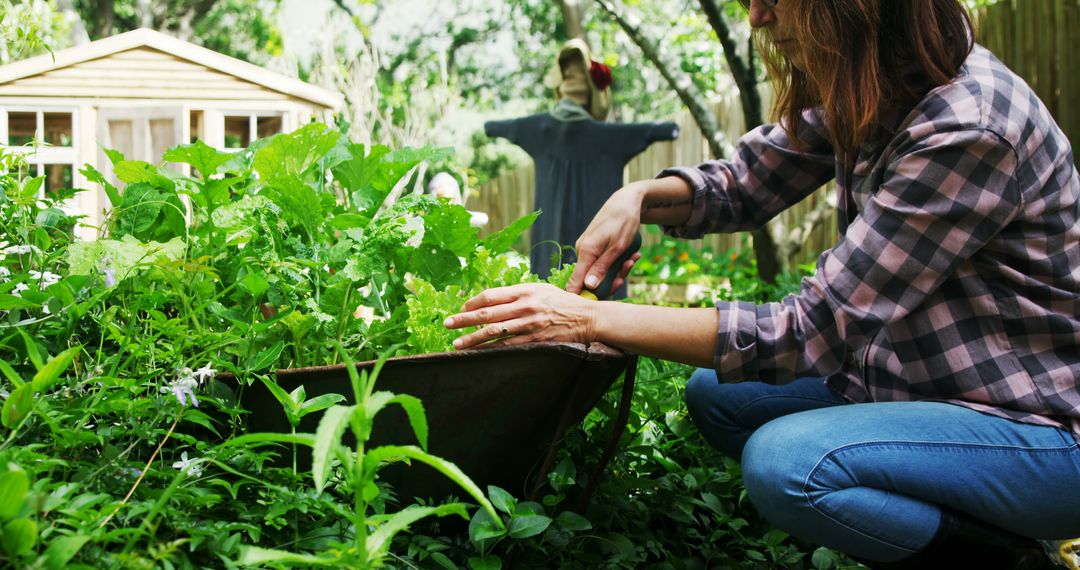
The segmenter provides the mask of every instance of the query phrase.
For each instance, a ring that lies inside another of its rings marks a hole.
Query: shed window
[[[240,115],[225,113],[224,118],[224,148],[231,150],[246,148],[255,140],[269,137],[284,132],[284,114],[276,113],[272,114],[256,113]]]
[[[43,112],[43,140],[48,145],[62,147],[69,147],[73,146],[73,114],[69,112]]]
[[[198,141],[206,138],[204,131],[204,112],[201,110],[192,110],[190,113],[190,122],[189,143],[193,144]]]
[[[61,189],[74,187],[74,166],[71,164],[44,164],[42,173],[46,176],[45,183],[45,192],[48,194],[54,193]]]
[[[36,111],[8,111],[8,122],[7,145],[12,146],[21,146],[34,145],[36,140],[40,140],[44,145],[52,147],[70,148],[74,146],[74,125],[72,112]]]
[[[275,116],[264,116],[256,117],[256,130],[258,138],[266,138],[283,132],[282,123],[283,123],[282,116],[279,115]]]
[[[7,145],[14,146],[33,145],[36,134],[36,121],[37,113],[33,112],[8,112],[8,138]]]
[[[246,116],[224,116],[224,145],[228,148],[245,148],[250,145],[251,141],[250,130],[250,117]]]

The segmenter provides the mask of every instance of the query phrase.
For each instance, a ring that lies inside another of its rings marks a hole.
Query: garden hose
[[[620,270],[628,259],[641,248],[642,240],[640,232],[638,232],[629,246],[609,268],[602,282],[595,288],[582,290],[580,296],[594,300],[606,300],[612,293],[612,285]]]

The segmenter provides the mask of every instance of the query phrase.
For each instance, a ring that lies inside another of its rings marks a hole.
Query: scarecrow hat
[[[610,68],[603,64],[592,60],[587,45],[583,40],[575,38],[568,41],[559,52],[557,70],[559,81],[555,89],[556,97],[574,100],[585,107],[594,119],[602,121],[606,118],[610,109],[612,76]]]

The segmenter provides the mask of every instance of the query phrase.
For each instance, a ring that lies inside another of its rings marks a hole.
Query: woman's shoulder
[[[908,133],[915,138],[923,138],[939,132],[974,129],[991,131],[1017,148],[1034,132],[1046,132],[1057,127],[1047,109],[1029,85],[984,47],[976,44],[955,78],[950,82],[931,90],[915,109],[907,126]]]

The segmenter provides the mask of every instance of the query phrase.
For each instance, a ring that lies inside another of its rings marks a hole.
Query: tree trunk
[[[726,62],[740,91],[740,97],[745,127],[748,131],[762,124],[764,115],[754,63],[754,51],[752,42],[748,44],[746,59],[740,57],[729,23],[722,13],[718,0],[698,0],[722,46]],[[768,225],[753,232],[753,242],[759,277],[768,283],[775,283],[781,268],[777,246]]]
[[[723,136],[719,129],[717,118],[704,96],[690,78],[680,71],[680,63],[657,42],[641,29],[640,19],[617,6],[613,0],[596,0],[597,4],[615,19],[617,23],[670,84],[690,112],[703,136],[709,145],[711,155],[715,158],[723,158],[722,140]],[[767,227],[752,232],[759,277],[767,283],[775,283],[780,268],[775,241]],[[754,87],[752,96],[757,99],[757,123],[746,122],[749,125],[761,123],[760,100]],[[725,46],[725,57],[732,57]],[[748,66],[752,78],[752,64]],[[733,50],[734,58],[738,57]]]

